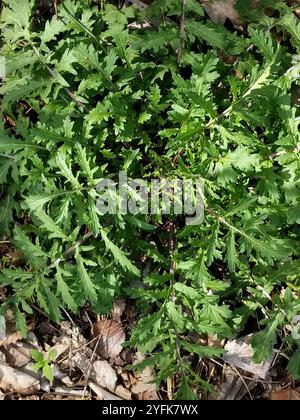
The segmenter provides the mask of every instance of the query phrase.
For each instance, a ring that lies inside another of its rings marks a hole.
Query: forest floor
[[[0,399],[51,400],[59,399],[142,400],[167,400],[173,397],[176,378],[170,378],[162,387],[154,384],[155,372],[147,366],[140,374],[130,369],[131,365],[144,359],[142,355],[122,346],[130,329],[137,319],[136,310],[133,301],[118,300],[107,317],[96,317],[88,305],[74,318],[65,310],[65,320],[59,326],[49,321],[49,318],[37,307],[28,324],[29,333],[27,338],[23,340],[14,323],[13,314],[8,313],[6,319],[0,316],[0,390]],[[234,400],[243,399],[277,399],[300,400],[300,390],[287,373],[274,352],[272,359],[264,363],[256,364],[252,362],[252,351],[249,342],[251,335],[226,343],[227,354],[223,359],[204,359],[197,363],[196,372],[213,387],[214,392],[199,394],[199,399]],[[2,265],[19,265],[21,256],[8,242],[0,244],[0,260]],[[217,338],[209,335],[206,345],[215,345]],[[4,295],[8,292],[2,289],[0,293]],[[223,347],[225,343],[217,343]]]

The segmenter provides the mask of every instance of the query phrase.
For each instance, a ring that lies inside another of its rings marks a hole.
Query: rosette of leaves
[[[196,398],[197,387],[208,387],[184,355],[192,353],[202,358],[222,355],[222,349],[208,347],[190,338],[212,335],[225,339],[242,332],[250,319],[261,319],[261,326],[253,341],[256,362],[270,357],[279,333],[299,312],[299,205],[299,112],[292,95],[299,84],[300,25],[292,10],[281,2],[273,2],[274,14],[251,23],[243,35],[209,21],[197,1],[187,1],[184,30],[179,33],[182,1],[156,1],[142,13],[132,6],[120,10],[109,4],[102,9],[92,1],[63,1],[56,16],[44,22],[36,12],[35,1],[5,0],[1,18],[2,54],[6,61],[6,78],[0,89],[3,119],[0,140],[1,234],[11,235],[14,246],[23,253],[23,264],[19,267],[1,270],[0,285],[11,292],[1,307],[4,314],[9,306],[14,310],[18,328],[26,335],[26,316],[32,314],[31,303],[35,302],[55,322],[60,323],[63,307],[75,313],[88,301],[96,313],[107,313],[118,295],[134,298],[141,318],[133,330],[128,345],[135,346],[149,357],[137,367],[156,366],[158,382],[176,373],[181,380],[177,398]],[[119,172],[125,170],[131,178],[200,178],[204,181],[205,221],[199,226],[185,226],[181,217],[157,215],[102,215],[97,208],[97,183],[105,177],[117,182]],[[289,369],[295,378],[300,376],[297,334],[284,336],[285,347],[290,355]],[[167,218],[176,227],[176,250],[170,254],[167,231],[163,227]],[[151,21],[150,29],[138,22]],[[182,54],[177,53],[181,42]]]

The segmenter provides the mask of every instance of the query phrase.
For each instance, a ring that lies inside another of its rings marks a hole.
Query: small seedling
[[[42,372],[46,379],[48,379],[52,384],[54,377],[52,368],[50,364],[55,358],[57,354],[55,350],[51,350],[48,354],[49,355],[45,357],[44,353],[37,350],[32,350],[31,355],[33,359],[35,362],[32,367],[34,371],[37,371],[42,370]]]

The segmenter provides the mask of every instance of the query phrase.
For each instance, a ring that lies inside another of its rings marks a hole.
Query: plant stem
[[[183,45],[183,38],[185,27],[185,18],[186,6],[187,0],[182,0],[182,14],[180,20],[179,40],[178,53],[177,60],[177,64],[179,65],[181,60]]]

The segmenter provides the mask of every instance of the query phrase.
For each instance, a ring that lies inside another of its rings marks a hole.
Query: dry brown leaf
[[[22,339],[22,336],[20,332],[19,331],[15,331],[13,332],[7,333],[6,337],[1,340],[0,341],[0,347],[5,345],[9,345],[18,341]]]
[[[153,401],[154,400],[158,400],[160,399],[157,393],[158,392],[152,391],[145,391],[145,392],[138,394],[138,400],[149,400]]]
[[[115,371],[107,361],[94,361],[93,366],[90,374],[90,378],[99,385],[113,392],[115,391],[116,387],[117,380],[117,376]]]
[[[60,381],[67,387],[72,387],[74,385],[74,381],[72,381],[72,380],[69,376],[65,376],[63,377],[59,377]],[[54,377],[56,378],[57,376],[55,374],[55,370],[54,372]]]
[[[137,383],[137,379],[130,371],[128,374],[129,384],[132,386],[136,384]]]
[[[16,127],[16,123],[9,115],[5,114],[4,113],[4,117],[5,123],[6,125],[11,128],[11,127],[15,128]]]
[[[269,394],[269,400],[300,400],[300,392],[297,391],[293,389],[281,389],[283,390],[273,391]]]
[[[51,351],[55,351],[55,356],[53,360],[57,360],[64,354],[68,351],[69,351],[72,346],[72,340],[70,337],[63,335],[62,335],[55,344],[55,345],[50,348],[47,353],[49,354]]]
[[[200,2],[206,12],[213,21],[220,24],[224,24],[227,19],[231,20],[232,23],[237,24],[241,24],[242,20],[239,14],[235,8],[236,0],[224,0],[211,2],[211,0],[201,0]]]
[[[32,394],[40,389],[40,384],[38,380],[34,377],[25,372],[18,369],[13,368],[5,363],[0,363],[0,389],[5,392],[14,392],[25,395]]]
[[[252,334],[246,336],[232,341],[228,341],[225,346],[225,350],[227,351],[223,357],[223,360],[227,363],[251,373],[263,379],[267,379],[269,372],[271,364],[273,358],[259,364],[253,362],[253,350],[251,344]]]
[[[126,304],[125,300],[121,299],[119,299],[114,303],[113,308],[111,311],[111,319],[116,322],[121,323],[121,318],[124,312],[126,305]]]
[[[149,367],[146,367],[139,375],[137,378],[137,381],[135,385],[133,385],[131,389],[132,393],[136,395],[138,399],[147,400],[158,400],[159,398],[157,394],[157,386],[154,382],[153,384],[152,382],[155,378],[153,370]]]
[[[129,384],[129,376],[127,372],[121,371],[123,372],[119,373],[121,377],[121,378],[126,385]]]
[[[6,315],[6,327],[5,336],[1,339],[0,340],[0,347],[5,345],[7,346],[13,343],[15,343],[22,339],[22,335],[21,334],[16,328],[15,324],[12,319],[13,315],[8,311]],[[27,326],[27,327],[29,331],[33,328],[33,324],[32,323]]]
[[[208,334],[207,339],[207,343],[208,347],[224,347],[224,343],[225,344],[223,340],[221,342],[220,340],[216,335]]]
[[[109,320],[99,320],[94,324],[93,329],[93,334],[94,340],[93,345],[97,346],[96,351],[98,354],[104,358],[116,358],[121,352],[123,348],[122,344],[125,340],[125,333],[121,325],[117,322]]]
[[[5,355],[1,350],[0,353],[0,362],[2,362],[6,363],[6,359]]]
[[[31,355],[32,347],[27,344],[23,342],[19,342],[11,344],[8,346],[3,346],[2,350],[5,355],[6,361],[6,363],[14,367],[22,367],[28,364],[31,360]]]
[[[82,351],[78,351],[73,354],[71,358],[68,362],[70,365],[70,362],[76,366],[77,368],[81,370],[84,375],[85,375],[89,372],[90,368],[90,363],[91,357],[86,352]]]
[[[118,385],[116,388],[115,393],[116,395],[125,400],[130,400],[132,399],[132,395],[130,391],[121,385]]]
[[[232,65],[237,61],[237,57],[235,56],[230,55],[226,54],[222,51],[221,50],[218,54],[218,57],[226,64]]]

